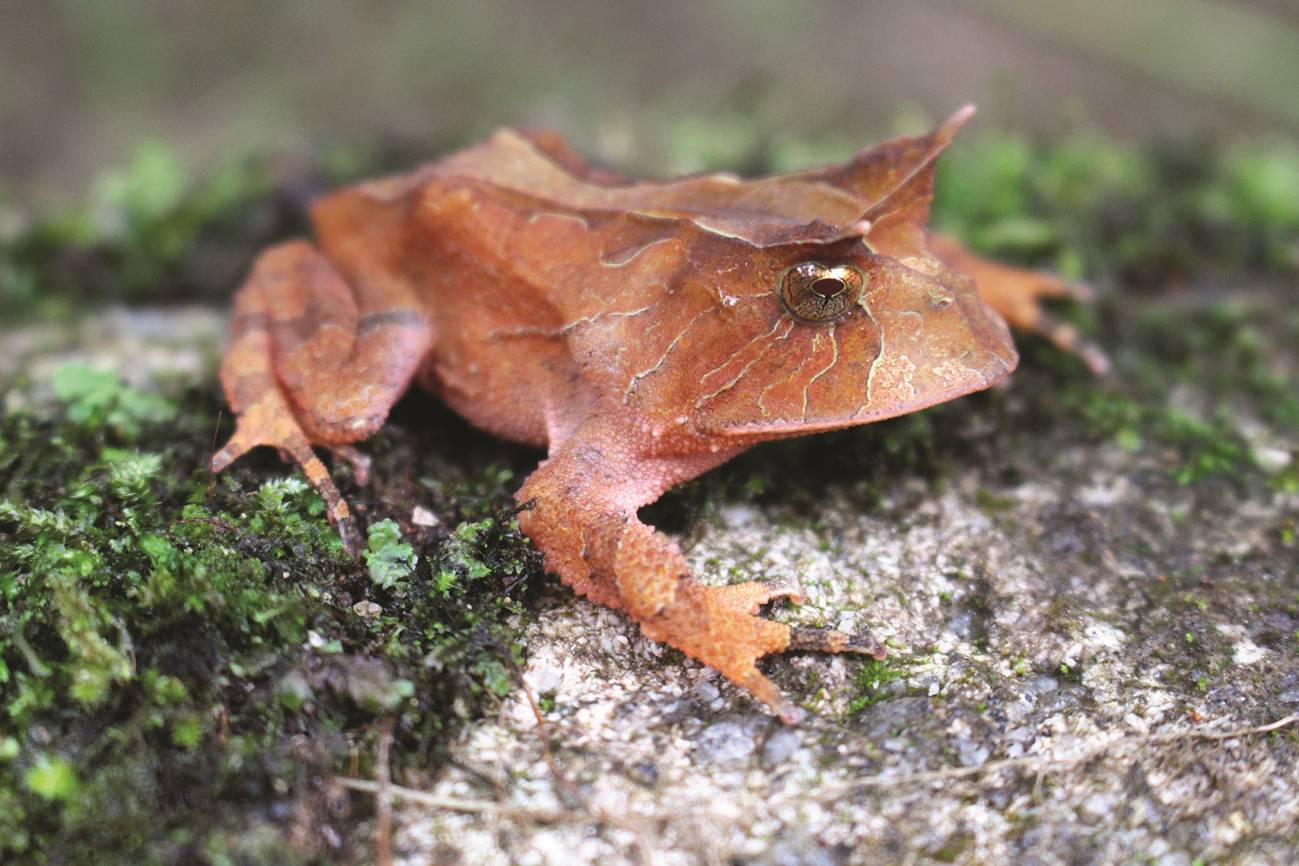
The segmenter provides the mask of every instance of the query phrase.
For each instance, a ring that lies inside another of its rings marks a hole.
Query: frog
[[[980,257],[928,228],[936,161],[974,111],[966,105],[926,135],[897,137],[860,151],[843,163],[749,179],[722,172],[639,180],[592,166],[556,133],[502,129],[482,142],[410,171],[328,192],[309,208],[315,241],[289,240],[261,252],[237,294],[219,377],[237,422],[234,434],[210,459],[216,473],[256,446],[271,446],[299,467],[320,495],[345,549],[354,556],[363,548],[359,525],[316,450],[352,466],[357,484],[365,484],[370,463],[356,445],[379,431],[394,403],[413,385],[428,389],[477,428],[546,452],[515,493],[518,527],[542,555],[545,567],[580,597],[626,614],[645,635],[715,669],[791,725],[806,715],[757,665],[766,656],[799,650],[886,656],[886,645],[870,633],[787,624],[762,614],[769,602],[805,600],[797,574],[716,586],[693,573],[677,541],[640,520],[639,509],[760,443],[882,421],[1001,384],[1020,360],[1008,326],[1040,333],[1100,372],[1105,355],[1048,312],[1044,299],[1085,296],[1083,289],[1053,275],[1013,268]]]

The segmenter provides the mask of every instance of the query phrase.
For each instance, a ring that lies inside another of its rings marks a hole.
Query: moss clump
[[[502,501],[492,516],[460,527],[449,536],[413,548],[390,519],[371,525],[371,566],[344,557],[318,497],[296,476],[249,484],[246,471],[211,480],[202,468],[216,406],[205,392],[170,400],[134,392],[109,374],[67,367],[54,376],[63,411],[45,418],[13,412],[0,420],[0,854],[5,862],[158,862],[304,858],[313,851],[288,848],[284,832],[296,812],[277,804],[319,796],[314,778],[358,760],[365,773],[376,719],[393,720],[396,762],[424,758],[460,720],[510,689],[522,596],[540,569]],[[343,840],[351,820],[321,808],[316,819],[342,821]]]
[[[892,691],[889,687],[891,683],[904,681],[907,674],[902,662],[891,658],[881,660],[867,659],[862,662],[854,676],[854,684],[857,694],[849,703],[847,709],[850,714],[858,713],[891,695]]]

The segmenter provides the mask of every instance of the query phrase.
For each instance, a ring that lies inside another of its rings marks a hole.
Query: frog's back
[[[559,316],[536,285],[511,270],[502,244],[517,216],[495,205],[455,179],[440,176],[432,165],[405,175],[382,179],[334,191],[315,202],[311,214],[318,246],[350,283],[376,286],[398,306],[417,311],[429,320],[433,335],[430,349],[415,378],[473,423],[497,435],[542,447],[549,442],[553,423],[547,422],[547,405],[572,401],[571,361],[562,342],[543,337],[559,325]]]
[[[656,341],[639,339],[658,328],[667,334],[692,305],[673,293],[692,263],[676,235],[678,219],[628,209],[639,187],[590,170],[554,141],[545,152],[517,133],[504,131],[480,145],[405,175],[374,181],[327,195],[312,210],[321,249],[352,280],[381,280],[430,319],[435,337],[418,379],[473,423],[505,437],[542,446],[564,437],[601,404],[620,404]],[[711,295],[693,300],[711,307],[718,299]]]

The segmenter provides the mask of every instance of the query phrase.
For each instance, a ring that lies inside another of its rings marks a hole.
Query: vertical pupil
[[[811,291],[823,297],[829,298],[841,292],[845,289],[845,284],[841,279],[830,277],[822,277],[812,282],[810,286]]]

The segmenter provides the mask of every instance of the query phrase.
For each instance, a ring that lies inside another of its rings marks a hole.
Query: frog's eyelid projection
[[[780,275],[777,289],[786,310],[797,320],[810,323],[823,323],[837,319],[847,313],[860,296],[865,280],[861,271],[851,265],[831,265],[807,260],[790,267]]]

